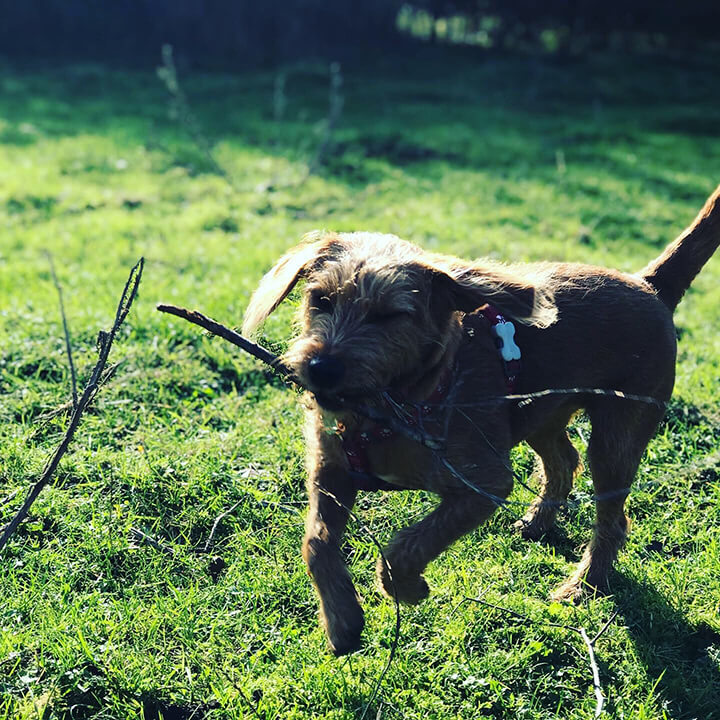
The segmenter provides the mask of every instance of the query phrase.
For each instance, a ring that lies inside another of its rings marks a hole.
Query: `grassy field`
[[[300,557],[304,490],[300,412],[296,398],[254,361],[192,327],[153,310],[159,300],[196,308],[238,326],[251,291],[274,260],[309,229],[371,229],[395,233],[435,250],[508,260],[579,260],[635,271],[687,225],[720,178],[720,63],[715,59],[601,58],[584,61],[461,55],[378,60],[362,69],[343,68],[343,113],[318,173],[305,176],[321,142],[328,109],[328,73],[295,69],[279,96],[275,73],[189,75],[181,80],[197,124],[170,118],[175,102],[153,72],[115,72],[89,65],[27,70],[3,63],[0,70],[0,525],[10,519],[65,430],[70,385],[58,301],[44,250],[52,252],[62,286],[79,376],[84,380],[94,362],[97,331],[109,327],[129,267],[142,255],[147,259],[141,291],[110,358],[121,365],[87,414],[52,486],[46,489],[0,558],[0,719],[41,718],[361,718],[390,652],[395,608],[374,590],[375,545],[363,527],[352,525],[345,550],[368,616],[363,651],[340,661],[329,655],[316,620],[316,601]],[[588,655],[579,634],[547,623],[584,626],[592,637],[617,610],[618,614],[595,646],[608,718],[720,719],[720,258],[714,258],[697,280],[676,313],[680,342],[677,387],[668,416],[649,448],[628,507],[635,525],[612,580],[614,595],[570,607],[549,603],[549,591],[569,573],[592,524],[589,476],[583,473],[557,531],[544,543],[525,543],[510,530],[521,508],[499,511],[489,525],[458,543],[427,570],[432,596],[417,608],[403,609],[398,651],[366,718],[593,718],[596,704]],[[436,501],[425,493],[363,495],[357,512],[381,542]],[[291,334],[292,302],[267,324],[265,342],[280,350]],[[515,456],[517,470],[532,484],[532,453],[521,446]],[[527,620],[463,599],[483,593],[484,600],[524,614]],[[572,428],[573,441],[583,449],[589,428],[582,417]],[[217,525],[209,553],[202,552],[217,517],[231,510]],[[136,528],[162,544],[158,548],[139,539]],[[529,502],[530,492],[518,488],[512,499]]]

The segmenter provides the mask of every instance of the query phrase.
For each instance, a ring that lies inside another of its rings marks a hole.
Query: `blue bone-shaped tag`
[[[519,360],[521,357],[521,352],[514,340],[515,328],[512,322],[506,321],[497,324],[492,327],[492,331],[495,337],[499,339],[499,349],[502,357],[505,362],[509,362],[513,360]]]

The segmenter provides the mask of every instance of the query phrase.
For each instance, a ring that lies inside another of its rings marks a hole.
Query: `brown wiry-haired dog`
[[[656,429],[673,388],[677,341],[671,314],[691,282],[720,243],[720,187],[691,226],[654,261],[635,275],[578,264],[507,267],[431,254],[394,236],[366,233],[315,235],[282,258],[263,280],[247,311],[243,330],[250,333],[285,298],[300,278],[306,279],[302,332],[284,359],[311,392],[307,422],[307,466],[310,503],[303,554],[321,601],[321,615],[333,652],[343,655],[358,647],[365,620],[339,547],[348,511],[353,504],[359,489],[420,488],[439,494],[441,502],[427,517],[398,533],[385,551],[392,575],[380,561],[377,572],[381,589],[407,603],[417,603],[430,592],[422,574],[427,565],[454,541],[483,523],[510,492],[513,484],[509,453],[523,439],[540,455],[544,471],[540,494],[517,526],[526,538],[538,538],[552,526],[558,507],[566,501],[580,460],[565,430],[571,416],[583,407],[593,425],[587,453],[596,495],[595,533],[573,575],[556,591],[555,598],[576,599],[584,589],[602,588],[629,526],[622,507],[646,446]],[[399,417],[445,443],[442,451],[433,450],[393,430],[344,409],[344,403],[361,402]],[[504,395],[566,388],[598,388],[655,398],[658,404],[594,394],[549,395],[526,403],[488,400]]]

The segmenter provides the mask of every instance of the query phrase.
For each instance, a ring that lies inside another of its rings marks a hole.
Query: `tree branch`
[[[97,343],[99,356],[86,386],[75,407],[62,441],[47,463],[41,477],[33,487],[24,503],[10,522],[4,529],[0,538],[0,552],[4,548],[11,536],[26,516],[30,508],[43,489],[49,482],[68,448],[85,410],[94,397],[98,389],[101,377],[105,368],[110,350],[117,332],[123,323],[137,294],[144,264],[143,257],[131,270],[120,299],[113,324],[109,332],[100,330]]]

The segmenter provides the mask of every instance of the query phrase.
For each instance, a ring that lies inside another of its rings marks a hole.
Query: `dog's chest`
[[[373,475],[393,485],[415,489],[432,489],[436,484],[433,480],[436,474],[436,465],[431,451],[415,442],[399,436],[387,442],[372,445],[368,448],[367,457],[369,467],[368,471]]]

